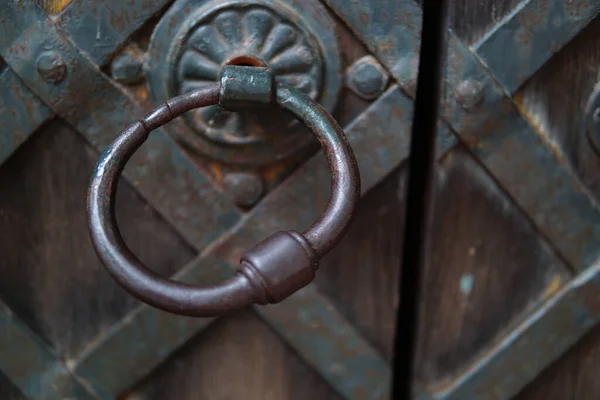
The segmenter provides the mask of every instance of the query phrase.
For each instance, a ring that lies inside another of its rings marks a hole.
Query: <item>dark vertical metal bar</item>
[[[437,125],[442,87],[446,49],[447,13],[447,0],[423,0],[423,19],[419,69],[411,139],[403,254],[400,278],[400,302],[397,317],[393,383],[393,399],[411,399],[415,360],[417,352],[417,342],[421,279],[427,259],[430,220],[433,209],[432,199],[434,184],[435,150]]]

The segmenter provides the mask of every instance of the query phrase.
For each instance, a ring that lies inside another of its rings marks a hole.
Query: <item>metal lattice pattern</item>
[[[600,11],[600,1],[577,2],[552,0],[542,19],[553,23],[527,24],[526,14],[539,11],[541,1],[525,0],[471,49],[451,34],[448,81],[451,95],[445,106],[439,144],[439,155],[456,146],[458,137],[532,221],[541,234],[580,275],[514,329],[510,335],[442,389],[427,388],[418,398],[461,399],[487,398],[488,394],[508,399],[600,320],[600,309],[594,299],[599,294],[597,257],[600,250],[600,211],[571,169],[519,112],[511,95]],[[55,115],[66,119],[100,151],[109,144],[132,115],[141,115],[144,111],[98,69],[149,18],[169,4],[164,0],[140,0],[129,3],[97,0],[92,8],[84,0],[75,0],[52,22],[33,0],[18,2],[5,0],[0,17],[0,54],[8,66],[0,75],[0,106],[0,120],[9,122],[1,139],[0,162],[4,161],[42,123]],[[175,277],[188,282],[199,282],[228,274],[232,266],[218,254],[235,254],[278,228],[302,225],[316,217],[321,208],[309,194],[327,190],[330,179],[323,159],[315,157],[244,217],[186,157],[168,135],[160,131],[148,142],[146,153],[125,173],[146,199],[190,242],[202,253]],[[112,398],[148,373],[172,351],[206,327],[212,320],[186,320],[143,306],[103,334],[68,369],[45,344],[3,304],[0,308],[0,347],[5,355],[11,349],[20,354],[0,357],[0,369],[26,395],[32,398]],[[410,0],[395,2],[373,0],[348,7],[346,0],[327,0],[328,5],[346,22],[397,82],[345,129],[361,167],[364,194],[407,157],[420,33],[420,8]],[[282,304],[255,310],[339,393],[348,399],[388,398],[389,365],[312,285]],[[56,85],[41,78],[33,62],[48,48],[60,48],[60,53],[45,56],[61,58],[66,66],[79,65]],[[479,87],[481,97],[473,103],[460,97],[464,87]],[[91,40],[90,20],[105,30],[100,40]],[[394,129],[369,129],[377,122]],[[120,7],[127,7],[128,20],[124,23]],[[528,356],[542,346],[547,350],[535,357]],[[18,359],[35,360],[27,365],[15,365]],[[85,111],[88,104],[96,107],[93,115]],[[199,200],[213,208],[198,209]],[[148,164],[155,170],[151,177],[146,173]],[[329,368],[332,364],[344,366],[336,371]],[[178,213],[179,209],[190,210],[184,217]],[[25,55],[15,49],[31,49]],[[82,94],[81,87],[95,89]],[[155,157],[167,151],[171,157]],[[268,218],[269,224],[256,224]],[[114,106],[123,111],[115,115]]]

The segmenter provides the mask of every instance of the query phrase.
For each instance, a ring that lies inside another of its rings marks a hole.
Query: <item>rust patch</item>
[[[566,12],[572,17],[578,18],[587,13],[586,11],[590,9],[590,5],[587,0],[571,0],[569,1],[563,1],[562,3]]]
[[[362,23],[364,24],[368,24],[370,19],[368,14],[364,12],[361,12],[359,17]]]

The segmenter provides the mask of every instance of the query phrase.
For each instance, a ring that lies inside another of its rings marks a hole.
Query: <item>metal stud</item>
[[[388,81],[388,74],[375,58],[371,56],[365,56],[356,61],[347,71],[347,85],[354,93],[363,98],[369,100],[374,99],[380,96],[386,88]]]
[[[233,172],[226,175],[223,181],[224,192],[230,197],[235,204],[241,207],[250,207],[256,204],[260,199],[263,193],[264,189],[262,178],[257,173],[251,172]]]
[[[481,82],[474,80],[463,80],[458,86],[456,90],[456,96],[457,100],[462,107],[466,110],[470,110],[476,107],[482,101],[483,97],[483,85]]]
[[[136,47],[130,46],[115,57],[111,65],[111,74],[113,79],[121,83],[128,84],[135,84],[140,82],[144,79],[143,70],[143,55],[140,49]]]
[[[61,55],[55,51],[44,51],[37,59],[37,70],[41,77],[47,82],[56,84],[62,81],[66,77],[67,71],[66,65]]]

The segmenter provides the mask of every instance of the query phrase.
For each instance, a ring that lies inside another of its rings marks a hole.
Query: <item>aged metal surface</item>
[[[154,31],[148,53],[147,72],[151,93],[155,102],[191,91],[217,79],[222,64],[265,66],[273,69],[277,80],[302,90],[331,112],[336,105],[341,85],[341,67],[337,38],[333,29],[334,22],[329,18],[324,8],[315,0],[285,3],[271,0],[242,1],[238,0],[216,0],[212,1],[178,0],[169,9]],[[192,111],[184,117],[186,129],[179,129],[180,125],[171,125],[170,129],[199,154],[231,164],[252,165],[264,165],[283,159],[301,151],[314,142],[306,130],[287,115],[274,115],[268,112],[260,113],[223,111],[216,106]],[[280,131],[286,131],[287,135],[279,135]]]
[[[519,205],[525,209],[545,236],[553,243],[575,269],[586,269],[600,254],[600,212],[587,192],[562,158],[523,118],[504,91],[490,76],[478,59],[453,35],[449,35],[448,85],[450,94],[466,79],[474,79],[483,85],[483,99],[477,108],[466,110],[449,95],[445,112],[446,118],[461,138],[514,198]],[[409,94],[414,95],[421,11],[417,5],[409,1],[394,6],[382,0],[358,4],[354,7],[347,7],[343,1],[330,0],[329,4],[350,24]],[[400,15],[402,23],[397,23],[384,15]]]
[[[28,138],[33,131],[45,121],[49,119],[52,113],[48,107],[44,104],[34,95],[30,91],[15,74],[13,71],[7,68],[0,72],[0,126],[2,133],[0,136],[0,165]]]
[[[598,240],[596,207],[557,149],[519,115],[506,94],[534,73],[537,68],[581,29],[598,12],[598,1],[572,1],[525,1],[492,31],[470,49],[481,53],[485,66],[456,38],[451,39],[450,77],[451,96],[445,113],[450,124],[520,207],[529,215],[544,237],[550,239],[574,270],[586,270],[595,260]],[[27,1],[16,3],[7,0],[0,5],[0,53],[6,60],[15,79],[8,80],[10,91],[1,96],[19,104],[36,104],[37,112],[18,107],[10,111],[9,124],[18,120],[11,115],[40,115],[18,124],[24,138],[54,111],[80,130],[98,149],[112,141],[123,124],[144,114],[129,98],[127,92],[111,82],[83,53],[100,66],[105,66],[118,48],[151,16],[167,6],[169,1],[93,2],[75,1],[56,18],[56,26],[47,23],[46,16]],[[145,155],[124,173],[189,242],[200,248],[227,232],[181,274],[182,280],[201,283],[227,275],[244,248],[280,227],[304,227],[317,216],[329,187],[324,160],[313,159],[244,218],[186,157],[170,138],[161,133],[150,138]],[[310,286],[301,293],[311,294],[313,303],[294,303],[295,295],[275,308],[258,309],[265,317],[337,391],[350,398],[368,398],[387,393],[378,380],[353,363],[359,353],[366,357],[365,364],[385,375],[386,365],[330,307],[329,303]],[[104,334],[72,366],[105,398],[112,398],[167,357],[169,353],[211,321],[173,317],[144,306]],[[565,341],[547,351],[546,356],[527,364],[521,357],[527,353],[515,345],[518,336],[534,330],[540,341],[550,340],[543,321],[549,318],[556,327],[578,314],[561,312],[578,302],[565,295],[520,325],[519,330],[486,354],[461,378],[430,388],[436,396],[454,398],[468,392],[476,398],[489,398],[495,389],[500,397],[511,395],[589,328],[585,322],[565,331]],[[332,0],[328,3],[352,28],[407,93],[414,96],[421,9],[408,0],[395,4],[381,0],[353,3]],[[405,158],[412,102],[395,85],[353,124],[348,136],[357,148],[365,192]],[[63,79],[46,81],[38,70],[35,60],[48,49],[59,52],[67,71]],[[492,61],[485,51],[492,43],[507,50],[505,60]],[[332,25],[324,8],[310,5],[311,19]],[[442,151],[457,142],[444,123],[439,147]],[[526,371],[496,385],[494,379],[516,365]],[[519,51],[529,48],[528,38],[535,41],[530,59],[520,58]],[[340,329],[347,334],[341,347],[334,343]],[[553,16],[531,23],[532,11],[541,11],[541,16]],[[331,323],[310,325],[318,314]],[[302,9],[305,1],[290,1],[291,8]],[[517,71],[514,83],[504,68]],[[360,343],[359,352],[343,350],[353,347],[352,343]],[[201,278],[200,269],[217,268]],[[503,363],[504,354],[511,354],[511,363]],[[62,35],[60,28],[73,35],[70,39]],[[317,199],[306,197],[309,193],[320,193]],[[346,361],[351,368],[336,368]],[[14,87],[30,88],[18,92]],[[211,204],[201,208],[196,204]]]
[[[574,344],[582,336],[591,330],[600,320],[600,304],[599,300],[600,286],[599,265],[594,265],[570,283],[532,315],[520,324],[487,353],[478,359],[471,367],[452,382],[437,389],[430,396],[424,395],[418,399],[460,399],[473,398],[486,400],[511,398],[522,385],[535,377],[543,369]]]
[[[466,112],[458,102],[449,102],[446,113],[448,119],[464,141],[500,181],[502,185],[531,216],[542,231],[577,269],[584,269],[597,259],[600,239],[600,213],[586,191],[564,161],[523,118],[500,87],[496,85],[483,67],[469,50],[451,35],[449,55],[449,85],[455,87],[466,79],[474,79],[484,85],[482,103],[473,110]],[[420,8],[409,3],[401,3],[401,14],[411,18],[408,25],[387,23],[380,12],[373,12],[382,8],[385,4],[371,4],[370,9],[363,4],[356,8],[344,7],[342,3],[330,2],[333,7],[345,17],[383,61],[390,60],[388,66],[393,74],[409,93],[414,93],[415,59],[418,42],[416,34],[420,29]],[[363,18],[369,20],[369,24],[361,23],[361,15],[369,15],[369,9],[373,16]],[[390,40],[389,45],[382,46],[382,37]],[[526,164],[517,168],[515,163],[519,161]]]
[[[127,392],[125,399],[165,399],[170,398],[181,400],[214,399],[275,400],[342,400],[317,373],[297,356],[262,319],[249,310],[227,317],[221,318],[209,330],[174,353],[172,357],[141,382]],[[231,358],[235,358],[236,362],[232,363]]]
[[[57,23],[69,36],[76,46],[83,52],[95,63],[101,66],[107,63],[112,55],[143,23],[169,4],[171,0],[141,0],[125,1],[99,0],[91,2],[86,0],[71,0],[71,4],[58,16]]]
[[[50,83],[56,84],[65,79],[67,71],[65,63],[59,52],[52,50],[42,52],[36,59],[37,71],[44,80]]]
[[[551,1],[537,0],[524,0],[520,4],[483,38],[473,46],[473,50],[479,55],[495,78],[508,93],[513,93],[547,61],[567,43],[593,19],[600,11],[600,3],[595,0],[555,0]]]
[[[325,203],[331,180],[324,159],[317,155],[285,182],[286,190],[273,192],[226,238],[224,243],[212,246],[196,261],[177,275],[177,279],[190,283],[214,281],[230,275],[231,269],[239,263],[239,255],[256,241],[277,230],[289,228],[300,229],[316,219]],[[167,318],[151,307],[144,307],[124,324],[107,333],[77,364],[76,372],[83,377],[100,393],[115,394],[127,387],[132,380],[141,378],[167,357],[170,352],[207,324],[203,322],[194,323],[185,318]],[[320,302],[325,305],[318,312],[321,319],[333,321],[325,325],[309,325],[304,309],[295,307],[294,295],[277,306],[277,313],[267,313],[275,307],[266,307],[264,314],[292,346],[300,350],[300,354],[328,380],[338,392],[348,392],[348,385],[352,385],[352,393],[364,393],[381,384],[379,377],[364,374],[364,370],[357,368],[330,371],[330,365],[344,365],[355,353],[344,353],[347,344],[334,341],[338,329],[348,332],[354,331],[333,310],[324,297],[313,290],[305,289],[303,296],[311,295],[310,299],[313,304]],[[368,191],[407,157],[412,108],[412,102],[396,87],[392,87],[361,116],[345,129],[348,138],[355,151],[361,174],[362,193]],[[454,145],[457,141],[443,126],[438,141],[438,157]],[[386,364],[372,351],[358,348],[363,357],[376,357],[367,364]],[[325,353],[309,349],[312,341],[323,343],[333,351]],[[127,360],[114,364],[114,356],[128,354]],[[205,278],[207,271],[213,270],[217,265],[216,277]],[[296,332],[299,328],[304,332],[300,343]],[[138,344],[133,349],[130,345],[131,340]],[[310,350],[312,357],[302,355]],[[286,317],[282,323],[277,316]],[[160,334],[152,333],[158,327]],[[348,399],[365,398],[352,396]],[[355,341],[351,336],[343,336]],[[380,149],[373,153],[372,148]]]
[[[391,373],[388,364],[336,310],[331,304],[325,303],[323,296],[317,293],[315,286],[308,286],[282,303],[272,306],[257,309],[258,314],[265,319],[285,338],[294,345],[303,359],[317,371],[336,391],[346,399],[364,399],[385,400],[390,398],[390,383]]]
[[[99,149],[107,147],[121,130],[131,122],[132,116],[142,117],[143,111],[124,94],[62,35],[37,6],[30,1],[17,3],[9,2],[3,6],[3,12],[0,16],[0,52],[10,66],[33,92],[37,95],[55,112],[74,126]],[[192,243],[202,245],[209,243],[235,224],[240,215],[185,155],[169,136],[158,130],[146,143],[131,161],[124,174],[157,209],[172,223],[191,232],[198,226],[203,226],[206,231],[193,237],[186,235]],[[47,46],[54,48],[59,48],[67,66],[67,77],[56,86],[41,79],[32,61]],[[18,36],[22,29],[31,33],[28,37]],[[192,207],[193,204],[209,204],[211,207]],[[90,88],[83,92],[81,88]]]
[[[586,189],[562,157],[520,114],[501,86],[497,85],[477,59],[461,42],[451,35],[449,55],[449,88],[458,88],[466,80],[474,80],[483,85],[482,97],[474,108],[467,110],[458,102],[452,102],[454,96],[450,96],[445,113],[450,124],[502,186],[527,213],[542,232],[576,271],[588,268],[597,260],[600,237],[600,214],[596,205]],[[408,1],[393,6],[383,1],[353,2],[353,7],[347,7],[344,2],[332,0],[328,4],[345,20],[379,58],[408,93],[414,96],[421,12],[419,7]],[[526,374],[504,383],[504,393],[516,393],[527,381]],[[546,34],[564,35],[560,19],[553,19],[558,23],[549,25]],[[492,371],[491,365],[480,365],[478,372],[484,375]],[[531,367],[538,373],[546,364],[537,364]],[[548,56],[553,52],[542,46],[540,51]],[[582,29],[585,25],[577,25],[569,35],[574,35],[576,30]],[[486,388],[480,391],[482,397],[488,393]],[[530,74],[536,70],[529,68]]]
[[[302,92],[279,83],[275,89],[273,76],[269,69],[262,67],[227,66],[222,69],[220,84],[215,83],[169,100],[139,121],[129,126],[102,155],[90,184],[88,203],[90,231],[97,253],[115,279],[131,293],[141,300],[164,310],[183,315],[208,317],[222,314],[257,303],[264,304],[279,302],[311,282],[314,278],[319,259],[331,250],[341,239],[348,228],[360,194],[360,178],[355,158],[342,130],[329,114]],[[323,214],[302,234],[295,232],[278,232],[242,255],[239,273],[217,286],[203,288],[190,286],[162,278],[139,262],[118,233],[114,211],[117,181],[127,162],[147,139],[151,131],[192,109],[217,104],[226,109],[236,110],[248,108],[249,104],[256,106],[276,105],[293,113],[311,129],[323,147],[332,175],[331,197]]]
[[[22,393],[33,399],[47,400],[72,397],[79,399],[93,399],[98,398],[84,388],[82,384],[70,374],[46,343],[33,332],[21,321],[11,311],[4,303],[0,301],[0,351],[2,355],[0,359],[0,368],[7,377],[20,389]]]

